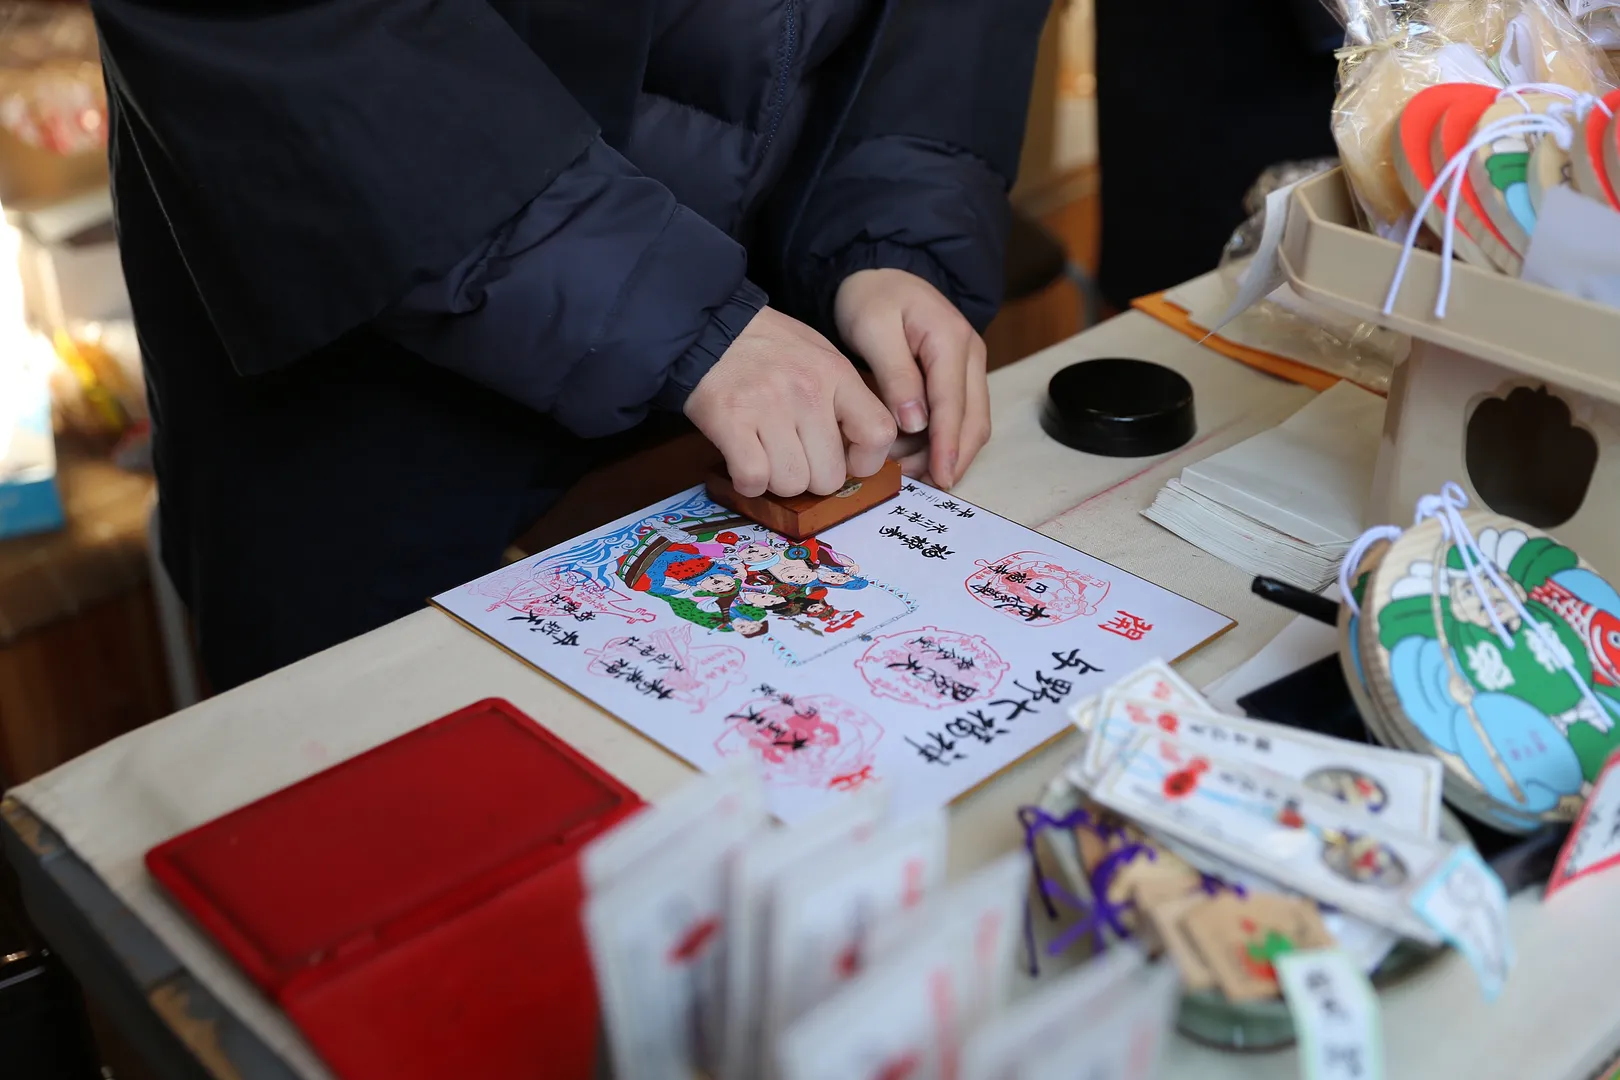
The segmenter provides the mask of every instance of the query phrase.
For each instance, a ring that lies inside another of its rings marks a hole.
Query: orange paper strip
[[[1341,381],[1340,377],[1297,361],[1237,344],[1218,336],[1207,336],[1207,331],[1193,323],[1188,313],[1166,299],[1164,293],[1157,293],[1134,300],[1132,306],[1223,356],[1280,378],[1321,391],[1326,390]]]

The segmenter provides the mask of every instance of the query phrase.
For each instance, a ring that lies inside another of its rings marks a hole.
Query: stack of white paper
[[[699,780],[598,838],[584,850],[585,918],[614,1075],[637,1080],[689,1080],[697,1076],[754,1080],[839,1080],[906,1075],[918,1080],[953,1077],[966,1041],[993,1019],[1005,1020],[1032,864],[1019,849],[945,887],[947,818],[942,810],[895,818],[880,784],[793,828],[768,825],[762,780],[747,766],[735,766]],[[1160,1038],[1169,1021],[1155,1013],[1144,1038]]]
[[[1187,467],[1158,494],[1145,516],[1204,550],[1250,574],[1271,576],[1317,592],[1335,580],[1340,562],[1355,538],[1363,531],[1384,409],[1384,400],[1350,383],[1341,383],[1323,393],[1281,425]]]

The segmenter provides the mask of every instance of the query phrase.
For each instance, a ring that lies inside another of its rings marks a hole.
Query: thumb
[[[901,431],[912,435],[928,427],[928,412],[924,376],[909,344],[900,312],[896,310],[864,320],[856,327],[849,343],[868,365],[877,384],[878,393],[893,415]]]

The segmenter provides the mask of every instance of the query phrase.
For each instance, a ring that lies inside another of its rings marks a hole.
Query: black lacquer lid
[[[1181,374],[1161,365],[1136,359],[1106,358],[1076,363],[1058,372],[1050,381],[1048,398],[1041,417],[1043,430],[1067,446],[1092,454],[1117,457],[1142,457],[1168,453],[1188,443],[1197,431],[1192,386]]]

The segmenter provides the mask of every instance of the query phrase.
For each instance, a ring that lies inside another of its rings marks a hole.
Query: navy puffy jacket
[[[827,331],[835,287],[855,269],[898,266],[931,280],[981,328],[997,308],[1007,211],[1044,0],[96,0],[110,95],[115,193],[125,266],[148,370],[168,567],[198,616],[209,672],[227,684],[409,611],[425,594],[481,572],[545,501],[598,456],[592,438],[627,430],[658,406],[674,410],[765,300]]]

